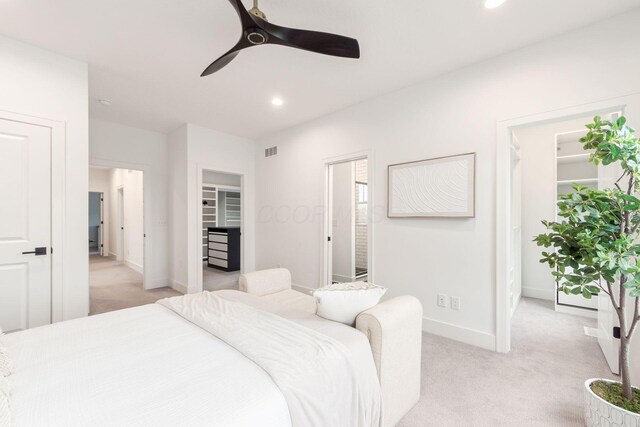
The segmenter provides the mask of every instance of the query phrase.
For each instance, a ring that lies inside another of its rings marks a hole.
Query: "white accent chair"
[[[356,319],[356,328],[364,333],[369,340],[381,387],[383,404],[382,419],[382,427],[394,427],[418,401],[420,396],[421,367],[422,319],[422,305],[414,296],[400,296],[380,303],[374,307],[359,314]],[[278,268],[241,275],[239,281],[240,290],[263,298],[269,301],[316,314],[316,303],[314,297],[291,289],[291,274],[287,269]]]

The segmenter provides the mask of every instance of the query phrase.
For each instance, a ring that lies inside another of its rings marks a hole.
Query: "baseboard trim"
[[[125,260],[125,265],[126,265],[130,268],[142,274],[144,270],[142,266],[129,260]]]
[[[158,279],[154,279],[150,280],[150,283],[148,288],[146,289],[155,289],[165,287],[170,287],[170,281],[166,278],[156,278]]]
[[[170,283],[169,287],[183,294],[187,294],[188,293],[188,289],[187,285],[182,283],[175,280],[171,280]]]
[[[550,290],[538,288],[529,288],[523,287],[521,295],[524,297],[553,301],[555,300],[555,291],[552,289]]]
[[[494,335],[484,332],[451,324],[426,317],[423,317],[423,331],[446,338],[472,345],[491,351],[496,351],[496,338]]]

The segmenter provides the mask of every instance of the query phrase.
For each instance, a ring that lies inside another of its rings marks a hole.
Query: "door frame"
[[[337,164],[366,159],[367,161],[367,175],[368,179],[367,186],[368,205],[367,218],[368,227],[367,230],[367,271],[367,281],[375,283],[375,268],[373,263],[374,255],[374,230],[375,216],[374,189],[375,185],[374,180],[374,154],[373,150],[365,150],[327,158],[322,160],[323,180],[323,213],[322,224],[320,228],[320,240],[322,244],[321,258],[320,263],[321,267],[320,276],[320,286],[324,286],[331,283],[329,271],[331,267],[332,246],[327,238],[332,235],[331,213],[332,205],[331,197],[332,193],[331,166]]]
[[[124,220],[125,216],[124,209],[125,211],[124,202],[124,186],[121,185],[116,188],[116,215],[118,219],[117,231],[116,248],[116,260],[119,262],[123,262],[125,259],[125,239]]]
[[[100,195],[99,208],[98,243],[98,255],[103,257],[104,253],[104,192],[98,191],[93,191],[89,190],[88,194],[94,193]]]
[[[65,206],[66,202],[66,183],[65,179],[66,169],[66,122],[59,121],[0,110],[0,119],[49,128],[51,132],[51,225],[51,245],[50,249],[51,263],[51,323],[63,321],[64,275],[64,266],[63,262],[64,250],[64,237],[67,231]]]
[[[154,260],[155,251],[160,251],[154,247],[155,236],[149,234],[153,229],[154,220],[152,207],[153,200],[151,184],[152,168],[150,165],[137,163],[117,161],[109,159],[94,157],[90,157],[88,167],[100,167],[114,169],[122,169],[139,171],[143,173],[143,274],[143,289],[147,290],[156,288],[166,286],[166,282],[151,279],[152,275],[149,268],[151,264],[150,260]],[[110,200],[110,204],[115,202]],[[109,246],[113,243],[109,241]]]
[[[532,126],[572,119],[591,114],[595,115],[618,111],[626,111],[629,103],[640,93],[632,93],[628,95],[609,99],[512,119],[497,121],[496,158],[496,211],[495,215],[496,233],[495,261],[496,281],[496,329],[495,346],[497,352],[506,353],[511,350],[511,320],[509,290],[509,273],[511,246],[511,219],[509,215],[511,203],[511,184],[510,180],[511,166],[511,144],[513,131],[523,127]]]
[[[242,172],[221,169],[220,167],[212,165],[200,163],[196,165],[197,172],[196,183],[196,220],[192,230],[189,230],[193,235],[198,237],[194,246],[197,250],[195,253],[199,262],[196,277],[196,287],[195,292],[200,292],[204,290],[203,284],[202,249],[202,217],[203,213],[202,202],[202,191],[204,170],[223,174],[240,176],[240,198],[241,207],[240,212],[241,216],[240,235],[240,265],[240,274],[244,274],[246,270],[246,265],[245,261],[247,228],[246,207],[246,174]],[[191,292],[188,285],[184,293]],[[187,255],[187,260],[189,264],[193,262]],[[191,267],[187,266],[187,276]],[[220,186],[224,188],[230,186]]]

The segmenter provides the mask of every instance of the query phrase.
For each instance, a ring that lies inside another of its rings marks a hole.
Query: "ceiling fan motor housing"
[[[247,10],[243,4],[242,0],[229,0],[239,17],[243,28],[241,38],[233,48],[210,64],[200,76],[207,76],[218,71],[227,65],[238,55],[241,50],[254,46],[266,44],[275,44],[338,57],[355,58],[360,58],[360,48],[357,40],[348,37],[327,33],[283,27],[268,23],[266,16],[258,7],[258,0],[253,0],[253,8]]]
[[[252,27],[254,28],[249,28],[245,30],[245,36],[247,40],[251,43],[255,45],[260,45],[266,43],[268,40],[268,33],[257,27]]]

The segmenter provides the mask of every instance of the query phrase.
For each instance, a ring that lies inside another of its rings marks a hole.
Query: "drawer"
[[[215,258],[210,257],[208,260],[208,261],[210,264],[225,268],[228,268],[228,263],[226,260],[222,260]]]
[[[208,253],[210,257],[220,258],[221,259],[227,260],[227,252],[224,252],[210,249]]]
[[[221,251],[228,251],[228,245],[225,243],[211,243],[210,241],[209,245],[209,249],[211,249]]]
[[[209,233],[209,241],[214,242],[223,243],[227,243],[228,241],[228,236],[225,232],[225,234],[219,234]]]

